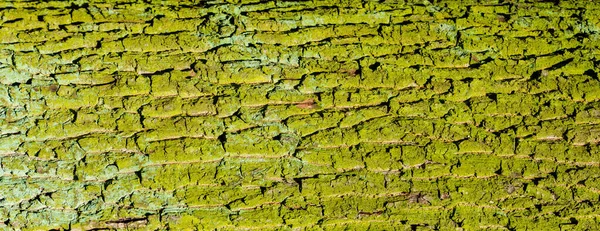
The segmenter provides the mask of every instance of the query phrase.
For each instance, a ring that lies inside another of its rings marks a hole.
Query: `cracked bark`
[[[155,230],[188,228],[229,230],[322,229],[422,230],[427,229],[598,230],[600,182],[600,127],[599,32],[598,3],[581,1],[472,1],[379,1],[288,1],[284,2],[238,1],[137,3],[124,1],[77,4],[68,2],[0,2],[0,225],[7,229],[76,230],[129,229]]]

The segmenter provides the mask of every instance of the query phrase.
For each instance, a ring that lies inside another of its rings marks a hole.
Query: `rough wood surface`
[[[0,1],[0,226],[7,230],[87,230],[92,229],[189,230],[462,230],[600,230],[600,82],[598,78],[600,59],[600,3],[596,1],[465,0],[425,1],[220,1],[196,2],[174,1]]]

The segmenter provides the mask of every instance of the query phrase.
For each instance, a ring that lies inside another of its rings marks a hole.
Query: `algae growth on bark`
[[[224,1],[99,1],[0,1],[0,229],[43,230],[137,229],[142,230],[585,230],[600,230],[600,83],[598,76],[600,60],[600,3],[596,1],[473,0],[457,1],[359,1],[355,0],[293,1],[232,0]]]

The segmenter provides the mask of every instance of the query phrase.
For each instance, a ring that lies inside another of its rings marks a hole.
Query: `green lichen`
[[[90,230],[95,229],[138,230],[303,230],[478,230],[482,229],[539,230],[598,230],[599,152],[600,85],[598,81],[598,3],[583,1],[538,2],[522,1],[434,1],[368,2],[355,1],[267,2],[241,0],[197,3],[169,1],[159,3],[1,2],[0,62],[0,230]]]

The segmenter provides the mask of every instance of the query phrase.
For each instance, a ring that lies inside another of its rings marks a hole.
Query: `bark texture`
[[[467,0],[463,1],[225,1],[172,1],[95,1],[33,1],[0,1],[0,225],[7,230],[78,230],[101,229],[182,230],[304,230],[599,230],[600,209],[600,82],[598,78],[600,59],[600,2],[592,1]]]

